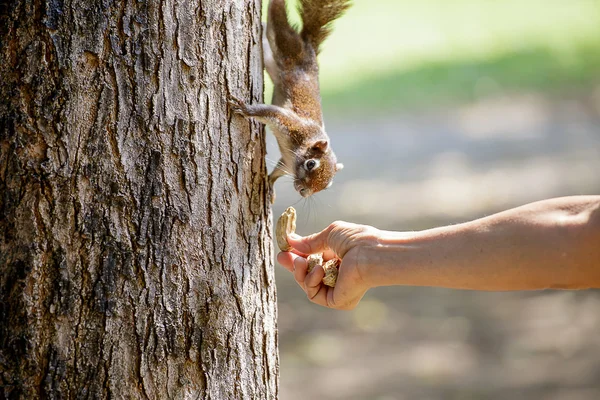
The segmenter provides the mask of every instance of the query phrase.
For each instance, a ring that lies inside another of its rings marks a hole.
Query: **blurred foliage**
[[[548,95],[560,95],[561,93],[588,89],[591,83],[600,83],[600,42],[574,49],[571,59],[566,59],[544,48],[534,48],[479,60],[431,62],[409,70],[392,71],[372,77],[367,77],[348,86],[324,91],[324,102],[330,111],[366,108],[370,111],[386,113],[399,107],[412,108],[427,108],[459,102],[472,101],[491,96],[526,91],[542,92]]]
[[[493,1],[471,0],[381,0],[376,2],[355,0],[352,8],[335,25],[334,32],[325,44],[320,58],[322,96],[327,111],[387,111],[400,107],[419,108],[451,104],[509,92],[535,91],[552,94],[581,89],[600,82],[600,2],[593,0],[552,1],[534,0],[513,0]],[[288,1],[292,21],[299,23],[293,8],[292,1]],[[266,94],[269,99],[271,87],[268,81]]]

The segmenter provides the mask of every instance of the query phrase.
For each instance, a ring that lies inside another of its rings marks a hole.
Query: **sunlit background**
[[[288,180],[277,181],[276,215],[292,204],[299,212],[298,233],[309,234],[339,219],[395,230],[418,230],[467,220],[547,197],[600,193],[600,0],[355,0],[353,7],[337,23],[320,56],[322,92],[326,126],[337,156],[345,165],[331,189],[301,201]],[[329,311],[309,303],[289,273],[278,266],[279,330],[281,365],[281,399],[544,399],[559,400],[600,399],[600,291],[560,292],[483,293],[442,289],[395,287],[370,290],[354,312]],[[271,134],[268,152],[271,169],[279,155]]]

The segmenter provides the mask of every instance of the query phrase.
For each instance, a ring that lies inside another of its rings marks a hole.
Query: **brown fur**
[[[303,25],[301,35],[305,42],[309,42],[317,54],[319,53],[321,44],[331,32],[331,23],[342,15],[351,5],[350,0],[300,0],[299,6],[299,10]]]
[[[274,83],[273,101],[271,105],[258,104],[248,105],[236,99],[229,100],[233,110],[247,117],[251,117],[270,126],[277,139],[282,155],[281,159],[270,176],[270,184],[284,174],[293,174],[295,187],[302,196],[309,196],[328,187],[337,171],[342,168],[332,150],[323,123],[319,84],[317,55],[321,44],[331,31],[331,23],[350,6],[349,0],[300,0],[300,12],[303,22],[302,30],[298,32],[288,22],[285,0],[271,0],[269,4],[266,36],[269,43],[263,43],[265,52],[265,66]],[[307,161],[316,161],[316,167],[307,167]]]
[[[285,0],[271,0],[269,4],[268,19],[268,37],[274,59],[277,65],[277,77],[274,77],[275,89],[272,104],[283,106],[290,104],[293,111],[302,117],[309,118],[322,125],[321,99],[319,85],[317,56],[321,44],[331,32],[331,23],[350,7],[350,0],[300,0],[299,9],[303,26],[300,34],[290,25],[287,16]]]

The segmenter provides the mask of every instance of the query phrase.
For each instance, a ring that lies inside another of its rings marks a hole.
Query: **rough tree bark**
[[[132,398],[271,399],[277,397],[278,365],[276,325],[276,296],[273,272],[270,210],[267,201],[263,128],[227,113],[227,95],[262,102],[262,73],[259,0],[13,0],[0,3],[0,398]]]

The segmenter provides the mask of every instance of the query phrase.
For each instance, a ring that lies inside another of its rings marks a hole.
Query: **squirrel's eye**
[[[305,162],[305,168],[309,171],[310,171],[315,168],[319,165],[318,161],[313,159],[310,159]]]

